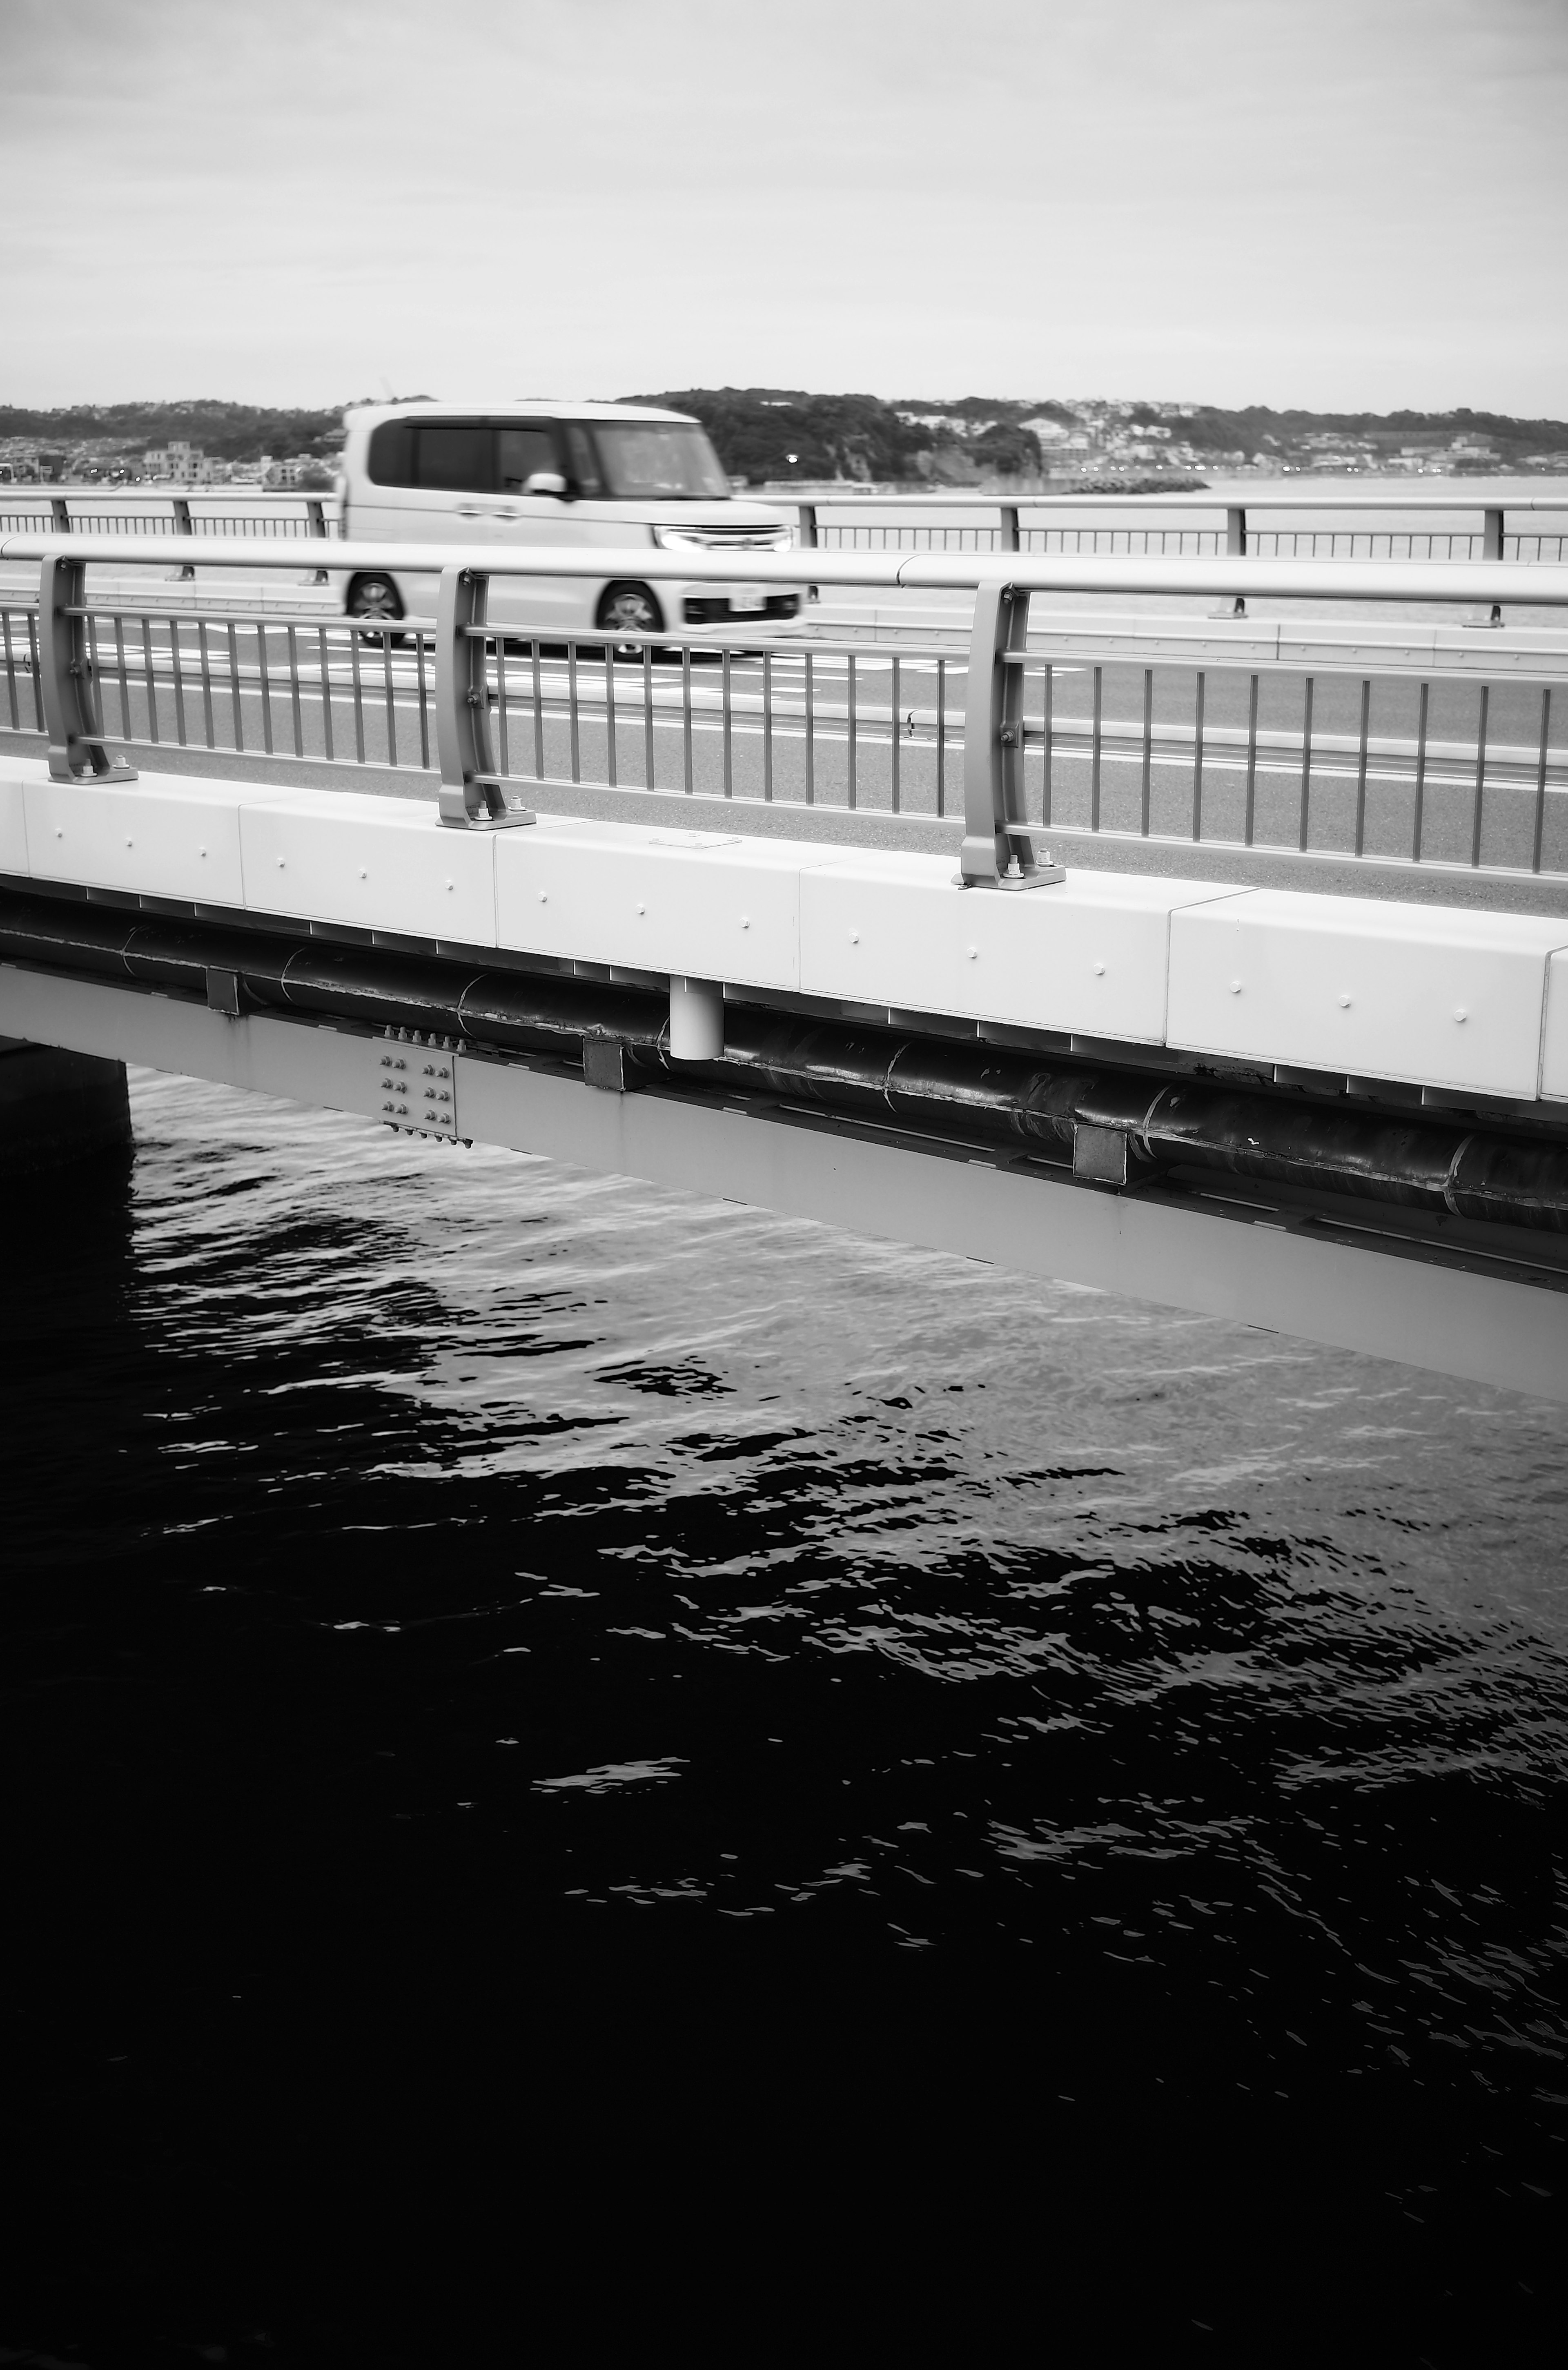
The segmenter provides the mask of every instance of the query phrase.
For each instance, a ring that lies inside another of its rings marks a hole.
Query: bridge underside
[[[0,1034],[187,1076],[437,1134],[486,1143],[1034,1274],[1079,1283],[1555,1399],[1568,1400],[1568,1272],[1558,1240],[1516,1229],[1446,1228],[1418,1212],[1171,1166],[1119,1190],[1087,1180],[1036,1147],[975,1145],[676,1075],[640,1076],[612,1052],[598,1058],[500,1051],[337,1018],[214,1009],[195,997],[7,963],[0,967]]]

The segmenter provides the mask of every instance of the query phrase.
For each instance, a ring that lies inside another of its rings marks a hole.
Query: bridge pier
[[[124,1063],[0,1036],[0,1186],[27,1180],[130,1145],[133,1141]]]

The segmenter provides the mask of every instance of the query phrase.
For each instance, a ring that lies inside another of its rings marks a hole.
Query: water
[[[952,2198],[1055,2232],[1057,2295],[1114,2234],[1111,2289],[1164,2342],[1289,2359],[1291,2332],[1360,2330],[1389,2362],[1520,2358],[1552,2318],[1568,2125],[1567,1597],[1562,1571],[1568,1412],[1246,1330],[484,1150],[421,1145],[203,1086],[134,1073],[135,1165],[14,1207],[6,1371],[7,2118],[17,2274],[0,2341],[83,2362],[490,2360],[468,2342],[414,2346],[400,2265],[455,2181],[493,2210],[527,2157],[555,2214],[664,2186],[676,2133],[718,2117],[726,2180],[810,2124],[813,2194]],[[371,2197],[376,2238],[344,2302],[345,2230]]]

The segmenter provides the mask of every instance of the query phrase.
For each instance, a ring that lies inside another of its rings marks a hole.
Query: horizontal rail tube
[[[1242,594],[1262,598],[1568,606],[1568,569],[1542,563],[1278,562],[1239,556],[1210,560],[1089,556],[844,555],[817,550],[744,555],[745,580],[785,588],[823,581],[849,585],[974,591],[984,585],[1007,584],[1020,592],[1158,592],[1179,598]],[[674,555],[647,548],[423,545],[390,542],[334,544],[329,563],[335,575],[371,569],[428,578],[450,568],[481,576],[729,583],[738,576],[738,556],[694,549]],[[39,561],[55,552],[86,563],[183,568],[191,562],[190,537],[102,537],[46,535],[0,536],[0,562]],[[213,539],[202,543],[202,567],[299,569],[300,556],[252,540]]]

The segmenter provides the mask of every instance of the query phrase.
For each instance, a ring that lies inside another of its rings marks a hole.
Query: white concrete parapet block
[[[809,993],[1048,1030],[1163,1044],[1171,914],[1180,908],[1236,893],[1218,884],[1078,870],[1062,881],[1020,893],[959,888],[951,857],[869,852],[813,868],[801,886],[801,987]]]
[[[229,782],[167,777],[124,784],[55,781],[42,768],[17,787],[20,796],[6,801],[8,815],[24,818],[26,856],[19,869],[34,879],[237,908],[245,902],[239,820],[242,804],[285,797],[285,791]],[[5,825],[6,846],[14,842],[15,820]]]
[[[352,792],[304,791],[242,807],[240,830],[248,909],[477,947],[495,945],[495,834],[455,830],[440,824],[433,804]]]
[[[1568,921],[1277,891],[1249,891],[1176,913],[1171,934],[1168,1041],[1182,1050],[1515,1099],[1535,1099],[1539,1089],[1548,960],[1568,942]]]
[[[1568,950],[1552,954],[1548,965],[1545,1021],[1543,1027],[1540,1092],[1543,1099],[1568,1102]]]
[[[815,846],[695,831],[542,818],[538,828],[507,833],[496,842],[498,944],[523,951],[790,992],[800,987],[800,882],[832,852]]]
[[[17,878],[30,878],[25,805],[27,786],[24,779],[13,777],[0,777],[0,874]]]

